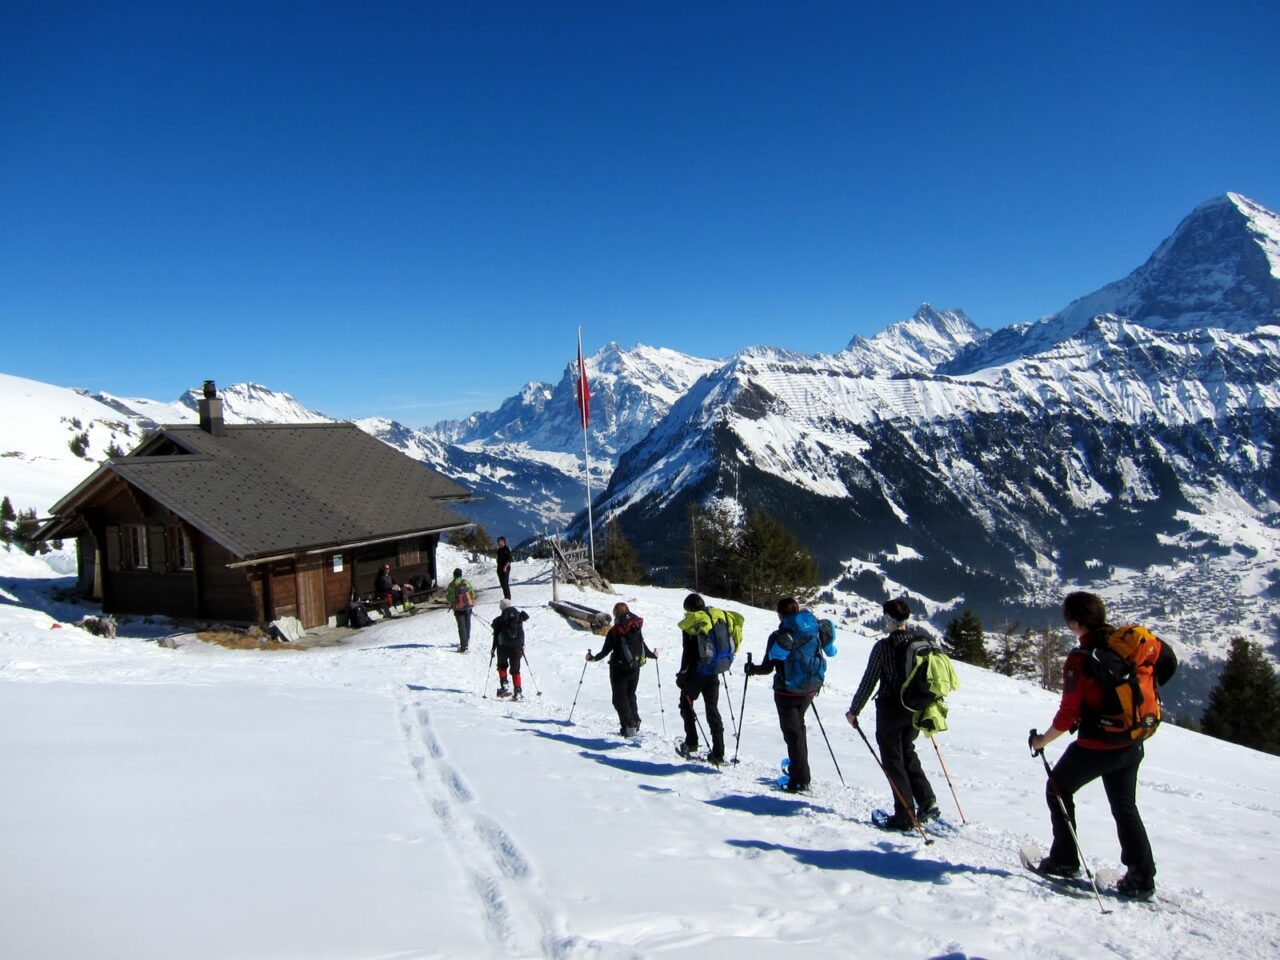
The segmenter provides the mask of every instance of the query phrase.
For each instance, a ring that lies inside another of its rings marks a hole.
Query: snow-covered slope
[[[1063,894],[1018,867],[1017,844],[1049,839],[1043,768],[1025,749],[1026,730],[1049,723],[1057,697],[1036,687],[960,665],[961,689],[951,696],[951,730],[919,748],[945,816],[934,843],[872,828],[867,815],[891,799],[875,760],[841,716],[865,665],[872,639],[860,616],[839,623],[838,648],[807,734],[815,784],[809,796],[789,796],[770,787],[784,750],[767,681],[746,684],[737,666],[719,703],[727,724],[740,718],[739,763],[717,772],[676,758],[670,744],[679,727],[673,682],[683,590],[621,587],[660,656],[641,676],[639,742],[618,738],[605,665],[582,662],[601,639],[576,630],[550,610],[546,570],[529,562],[515,566],[514,599],[529,613],[525,703],[497,701],[484,647],[458,655],[452,615],[442,610],[378,624],[337,645],[301,650],[228,651],[164,624],[126,623],[118,640],[98,639],[72,626],[89,609],[62,605],[51,592],[59,582],[17,575],[0,553],[0,766],[11,773],[0,796],[1,874],[0,956],[41,960],[264,957],[544,957],[574,960],[648,957],[959,958],[1075,960],[1100,955],[1268,960],[1280,952],[1280,917],[1267,878],[1280,868],[1280,760],[1166,725],[1146,747],[1138,796],[1158,863],[1159,900],[1149,905]],[[1078,795],[1080,841],[1093,867],[1121,866],[1103,788],[1095,782]],[[481,589],[479,614],[496,612],[495,568],[445,551],[442,566],[458,564]],[[760,611],[723,603],[747,614],[745,648],[759,655],[775,619]],[[586,592],[573,599],[605,609],[619,597]]]

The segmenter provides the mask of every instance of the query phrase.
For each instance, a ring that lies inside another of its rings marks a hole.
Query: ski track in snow
[[[475,795],[461,774],[446,759],[446,752],[433,729],[428,707],[419,700],[402,694],[399,713],[411,764],[430,809],[440,822],[445,838],[465,871],[483,909],[486,937],[500,955],[513,957],[534,956],[567,958],[573,941],[560,931],[564,925],[535,881],[531,867],[513,839],[501,825],[480,810]],[[540,934],[536,950],[523,941],[518,931],[538,930]]]

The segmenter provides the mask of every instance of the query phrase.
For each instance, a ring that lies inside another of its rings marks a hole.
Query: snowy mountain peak
[[[964,347],[984,340],[990,334],[981,330],[959,309],[940,312],[924,302],[911,318],[894,324],[873,338],[854,336],[841,356],[855,369],[868,375],[888,374],[912,371],[930,371],[954,357]]]
[[[1280,321],[1280,216],[1239,194],[1225,194],[1198,205],[1144,263],[1128,276],[1076,300],[1057,313],[1034,323],[1017,325],[1000,330],[982,344],[965,350],[940,370],[947,374],[962,374],[1040,353],[1082,330],[1095,315],[1111,314],[1152,329],[1176,332],[1213,328],[1242,333]]]
[[[245,382],[219,388],[218,393],[224,404],[224,416],[228,423],[314,423],[333,422],[331,418],[305,407],[289,394],[273,390],[260,384]],[[198,411],[198,403],[202,396],[201,390],[192,388],[179,399],[179,403],[194,412]]]

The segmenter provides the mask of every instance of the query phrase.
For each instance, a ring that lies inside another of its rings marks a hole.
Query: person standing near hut
[[[459,652],[464,653],[468,652],[471,627],[472,609],[475,603],[475,592],[471,585],[464,579],[460,568],[455,568],[452,580],[446,590],[446,601],[454,613],[459,639]]]
[[[496,558],[498,579],[505,599],[511,600],[511,595],[509,579],[513,558],[512,552],[504,536],[498,536]]]
[[[614,624],[607,633],[605,643],[600,652],[593,656],[589,649],[586,655],[586,661],[597,662],[609,656],[609,675],[612,692],[612,701],[620,722],[619,735],[630,737],[638,735],[641,724],[636,697],[641,668],[647,658],[658,658],[658,651],[647,648],[642,633],[643,620],[632,613],[626,603],[618,601],[613,608]]]

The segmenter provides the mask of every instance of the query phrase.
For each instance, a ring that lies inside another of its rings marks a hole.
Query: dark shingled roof
[[[213,435],[196,426],[164,426],[159,435],[191,453],[159,456],[132,455],[110,461],[100,469],[119,475],[243,559],[346,545],[459,527],[469,522],[442,505],[439,500],[469,498],[468,490],[348,423],[286,425],[227,425],[222,435]],[[139,450],[154,449],[160,437],[154,437]],[[74,493],[55,509],[70,505]]]

